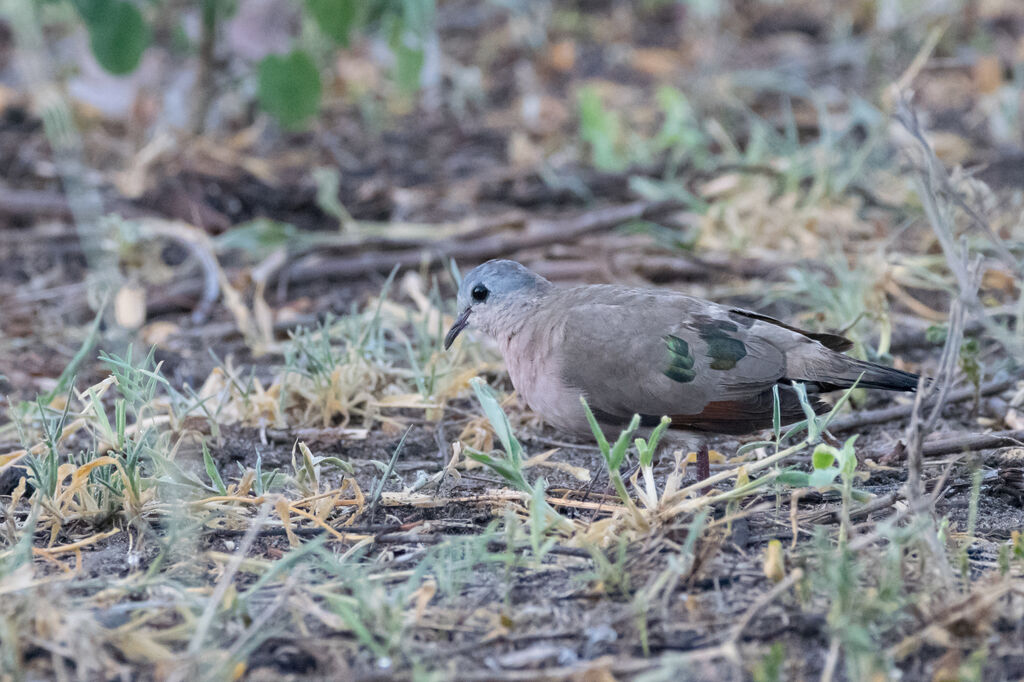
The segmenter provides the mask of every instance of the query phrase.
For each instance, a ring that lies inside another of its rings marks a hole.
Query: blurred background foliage
[[[94,216],[78,223],[102,223],[97,243],[118,244],[115,261],[130,286],[151,291],[172,279],[173,271],[140,254],[154,239],[127,222],[95,219],[103,212],[124,215],[122,201],[145,214],[183,221],[217,237],[210,247],[227,266],[257,264],[285,249],[289,258],[430,244],[468,231],[467,215],[480,222],[548,213],[633,201],[675,202],[680,209],[654,219],[630,220],[613,232],[620,246],[524,254],[546,274],[590,281],[629,276],[659,282],[688,279],[697,295],[734,294],[728,274],[756,275],[772,282],[747,304],[810,308],[805,325],[848,330],[862,356],[886,357],[892,343],[891,302],[932,323],[940,320],[950,289],[942,259],[901,254],[936,245],[920,232],[923,210],[907,174],[906,138],[891,116],[902,97],[912,98],[938,160],[951,168],[968,201],[986,210],[1006,248],[986,281],[1005,284],[998,296],[1015,294],[1009,261],[1020,254],[1013,213],[1024,187],[1024,12],[1014,0],[863,0],[856,2],[793,0],[215,0],[6,0],[7,46],[22,45],[0,64],[0,105],[9,117],[41,112],[33,92],[66,92],[70,114],[42,116],[94,174],[77,172],[72,186],[96,192]],[[11,187],[38,189],[52,185],[49,152],[37,143],[20,146],[0,170]],[[679,255],[719,254],[731,267],[702,279]],[[989,256],[1004,248],[960,221],[957,233]],[[391,264],[384,256],[363,271],[336,267],[331,278],[385,275]],[[553,262],[594,256],[586,266]],[[43,36],[34,48],[27,26]],[[165,299],[156,311],[181,307]]]
[[[261,106],[287,128],[299,128],[319,112],[322,90],[319,64],[330,58],[333,47],[349,47],[354,37],[372,35],[383,39],[390,51],[392,76],[401,90],[409,93],[418,87],[426,46],[433,33],[434,0],[306,0],[289,6],[281,3],[265,8],[268,27],[279,21],[277,38],[282,38],[281,27],[298,24],[290,49],[286,54],[266,53],[251,67],[258,76],[258,98]],[[198,3],[162,2],[135,3],[128,0],[73,0],[69,1],[89,36],[90,50],[100,66],[113,75],[126,75],[138,69],[144,53],[156,39],[183,53],[196,52],[206,62],[212,60],[216,42],[222,39],[223,24],[238,14],[238,0],[202,0]],[[62,0],[42,0],[57,7],[46,15],[56,21],[70,21]],[[264,36],[253,32],[243,37],[258,54]],[[185,26],[198,15],[199,37],[191,39]],[[201,67],[207,69],[213,66],[205,62]],[[198,99],[208,95],[196,93]]]

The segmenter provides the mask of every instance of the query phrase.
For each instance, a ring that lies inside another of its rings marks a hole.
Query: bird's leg
[[[629,466],[626,470],[622,475],[623,480],[626,481],[630,480],[635,473],[640,469],[640,464],[638,461],[635,465]]]
[[[821,432],[821,437],[824,442],[829,445],[836,448],[840,448],[842,446],[842,442],[835,436],[826,430]]]
[[[706,442],[701,444],[696,454],[697,478],[698,482],[706,480],[710,477],[710,465],[709,448]],[[710,485],[702,489],[702,495],[710,491]]]

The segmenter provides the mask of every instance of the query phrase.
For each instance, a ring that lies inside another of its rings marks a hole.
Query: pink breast
[[[578,392],[566,386],[562,380],[558,357],[540,344],[530,344],[531,340],[514,337],[500,344],[511,380],[517,391],[531,409],[545,420],[559,428],[572,431],[578,430],[578,423],[582,416]]]

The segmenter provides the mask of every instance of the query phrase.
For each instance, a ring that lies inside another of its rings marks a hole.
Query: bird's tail
[[[915,391],[919,382],[919,375],[871,362],[859,360],[845,355],[834,354],[826,368],[820,368],[812,381],[825,391],[847,388],[856,383],[858,387],[864,388],[903,391]]]

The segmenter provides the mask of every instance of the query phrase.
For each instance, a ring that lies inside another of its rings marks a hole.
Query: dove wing
[[[610,286],[590,286],[565,290],[557,307],[564,312],[560,365],[564,383],[582,392],[598,419],[610,424],[626,423],[635,412],[651,425],[664,414],[673,418],[673,426],[689,430],[739,434],[771,426],[774,400],[772,386],[786,378],[787,360],[785,348],[798,352],[800,345],[819,345],[796,330],[764,317],[672,292],[632,289]],[[804,417],[794,390],[783,384],[780,394],[783,421],[790,422]],[[821,402],[815,409],[826,409]]]

